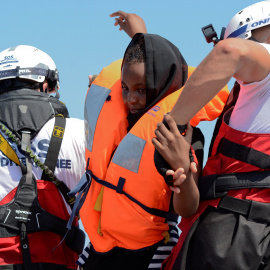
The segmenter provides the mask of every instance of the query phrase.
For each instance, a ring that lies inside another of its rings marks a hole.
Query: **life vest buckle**
[[[123,187],[125,183],[126,179],[121,177],[120,177],[116,188],[116,192],[122,194],[123,194]]]

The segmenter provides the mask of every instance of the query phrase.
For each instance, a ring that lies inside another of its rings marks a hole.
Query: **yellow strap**
[[[60,117],[64,118],[63,114],[59,114],[55,115],[55,117]],[[64,102],[63,104],[65,105]]]
[[[103,197],[104,191],[104,186],[102,186],[102,187],[99,194],[94,206],[94,210],[101,212],[102,206]],[[103,236],[103,233],[101,231],[101,219],[100,217],[98,225],[97,232],[99,235]]]
[[[104,190],[104,186],[103,185],[96,201],[94,206],[94,210],[101,212],[103,197]]]
[[[18,165],[20,165],[20,162],[18,157],[15,151],[14,150],[7,141],[2,135],[1,133],[0,135],[0,151],[2,151],[4,155],[6,155],[10,160],[14,162]]]
[[[164,244],[167,244],[168,240],[169,242],[170,235],[168,231],[164,231],[162,234],[162,235],[164,238]]]
[[[98,225],[97,232],[100,236],[103,236],[103,234],[101,230],[101,219],[100,217]]]

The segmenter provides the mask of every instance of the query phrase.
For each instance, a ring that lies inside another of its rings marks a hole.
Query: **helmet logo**
[[[252,28],[255,27],[262,25],[263,27],[263,24],[268,24],[270,20],[270,18],[266,18],[268,19],[261,20],[257,22],[254,22],[251,26]]]
[[[3,60],[0,61],[0,65],[2,65],[12,63],[17,63],[18,61],[19,60],[13,57],[15,56],[11,55],[8,55],[10,56],[5,56]]]
[[[31,73],[32,72],[28,69],[20,69],[19,72],[19,74]]]
[[[53,132],[53,136],[55,137],[62,138],[64,134],[64,128],[57,126],[56,125]]]
[[[4,59],[5,60],[9,60],[13,59],[13,55],[9,56],[5,56]]]

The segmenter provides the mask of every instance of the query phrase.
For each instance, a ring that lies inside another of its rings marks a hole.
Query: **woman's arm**
[[[192,127],[188,125],[185,136],[181,135],[173,118],[169,115],[163,116],[171,130],[167,129],[163,123],[158,123],[156,132],[155,130],[156,138],[152,139],[153,144],[158,152],[163,156],[167,163],[171,166],[172,170],[168,170],[166,174],[173,176],[174,184],[171,188],[174,192],[173,197],[173,203],[175,211],[180,215],[184,217],[190,216],[197,210],[199,203],[199,192],[197,186],[198,180],[201,170],[202,164],[201,166],[202,160],[198,161],[198,166],[194,169],[194,163],[191,164],[189,153],[190,153],[190,149],[192,136]],[[196,148],[195,153],[198,152]]]

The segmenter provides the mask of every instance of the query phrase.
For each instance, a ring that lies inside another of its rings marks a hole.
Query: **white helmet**
[[[47,78],[49,84],[51,88],[55,88],[57,90],[59,87],[59,75],[56,66],[54,62],[50,56],[44,52],[32,46],[24,45],[21,45],[12,47],[0,52],[0,81],[3,80],[16,78],[21,79],[25,79],[36,82],[41,83]]]
[[[247,7],[239,12],[232,18],[227,27],[224,35],[224,39],[232,37],[236,37],[240,38],[247,39],[251,37],[251,30],[253,30],[270,24],[270,1],[262,1]]]

